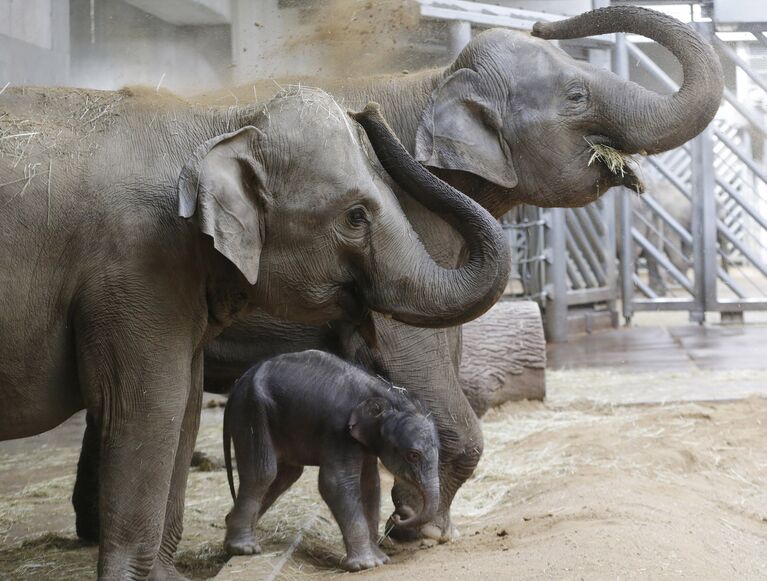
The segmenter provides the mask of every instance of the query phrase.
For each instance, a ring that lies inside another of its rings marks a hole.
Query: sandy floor
[[[454,518],[463,535],[454,543],[430,547],[389,548],[393,564],[358,577],[388,579],[417,574],[419,579],[465,579],[467,574],[479,579],[646,579],[650,578],[767,579],[767,399],[754,397],[739,401],[703,404],[612,405],[572,395],[588,392],[587,385],[621,378],[581,371],[556,371],[549,373],[550,402],[511,404],[489,413],[484,420],[486,446],[481,468],[456,499]],[[83,547],[74,539],[73,518],[69,503],[80,428],[75,422],[52,435],[0,446],[0,579],[83,579],[94,575],[95,547]],[[266,578],[282,562],[279,579],[304,579],[342,575],[334,566],[342,555],[340,536],[315,491],[315,472],[310,471],[265,517],[260,526],[265,553],[247,563],[247,575],[238,572],[244,561],[234,560],[221,571],[224,579]],[[214,575],[225,561],[220,548],[223,517],[230,505],[224,472],[192,471],[187,502],[187,525],[180,553],[181,568],[199,580]],[[206,410],[198,448],[220,457],[220,409]],[[624,377],[627,386],[661,381],[657,376],[636,374]],[[295,553],[286,560],[282,558],[299,531],[303,533]]]

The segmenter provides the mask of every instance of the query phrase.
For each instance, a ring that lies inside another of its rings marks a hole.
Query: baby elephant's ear
[[[375,449],[380,438],[380,431],[381,421],[385,412],[391,409],[391,405],[386,399],[379,397],[372,397],[359,404],[353,411],[350,417],[348,427],[351,436],[368,448]]]
[[[179,200],[179,215],[187,219],[197,213],[201,231],[213,238],[215,248],[236,266],[251,284],[255,284],[258,276],[261,252],[265,234],[262,202],[264,183],[263,171],[254,154],[258,140],[263,133],[255,127],[246,127],[238,131],[213,138],[200,145],[181,170],[177,185]]]

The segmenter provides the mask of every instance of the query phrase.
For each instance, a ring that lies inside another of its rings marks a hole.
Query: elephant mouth
[[[344,315],[346,320],[352,323],[369,348],[374,349],[378,347],[378,342],[372,313],[366,304],[362,295],[355,284],[342,285],[339,289],[339,295],[338,304]]]
[[[588,166],[599,166],[603,174],[607,174],[611,179],[614,185],[621,185],[639,194],[645,191],[644,183],[637,173],[638,166],[633,156],[621,149],[620,144],[616,143],[608,137],[599,135],[594,135],[584,138],[587,144]]]

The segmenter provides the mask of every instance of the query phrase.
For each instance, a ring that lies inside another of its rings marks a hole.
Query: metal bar
[[[599,262],[600,269],[604,270],[610,256],[614,256],[614,247],[609,249],[605,248],[606,237],[604,231],[601,236],[597,231],[595,223],[601,224],[604,219],[598,212],[595,218],[587,209],[596,204],[590,204],[585,207],[572,209],[574,214],[581,226],[590,246],[595,252],[596,257]]]
[[[719,185],[747,214],[759,224],[761,228],[767,230],[767,219],[758,211],[754,208],[743,198],[741,194],[725,181],[717,177],[717,182]]]
[[[568,291],[569,294],[573,290],[578,290],[584,288],[587,286],[583,279],[579,274],[575,267],[570,260],[566,260],[566,264],[568,280],[570,281],[570,287],[571,287]]]
[[[549,230],[549,244],[547,250],[547,280],[550,281],[546,288],[546,300],[545,315],[546,337],[549,342],[566,342],[568,337],[568,323],[566,273],[566,222],[563,208],[552,208],[547,215]]]
[[[752,111],[740,102],[737,98],[730,90],[725,87],[723,95],[726,101],[757,130],[764,136],[767,137],[767,129],[762,123],[758,114]]]
[[[481,3],[465,0],[416,0],[423,7],[438,7],[450,10],[462,11],[468,13],[476,13],[481,12],[488,15],[504,17],[515,17],[530,20],[531,23],[540,20],[548,21],[561,20],[567,16],[544,12],[539,12],[490,4]]]
[[[767,300],[759,298],[744,298],[742,299],[729,299],[721,300],[716,306],[715,310],[724,311],[734,311],[757,310],[767,310]]]
[[[764,33],[760,31],[755,31],[751,32],[752,36],[761,44],[766,48],[767,48],[767,37],[765,37]]]
[[[627,51],[653,76],[671,91],[674,92],[678,91],[679,85],[667,74],[649,57],[640,49],[633,44],[626,42]],[[616,49],[618,47],[616,38]]]
[[[566,233],[566,246],[571,258],[575,264],[588,287],[597,287],[601,285],[595,277],[588,264],[586,259],[581,254],[580,249],[573,236],[571,228],[568,226]]]
[[[677,298],[640,299],[635,299],[634,306],[635,310],[640,311],[662,311],[685,310],[693,310],[696,306],[695,301],[689,299]]]
[[[692,198],[693,211],[692,220],[694,280],[693,296],[699,307],[690,314],[692,321],[704,322],[707,307],[716,303],[717,244],[716,223],[715,174],[713,164],[712,132],[710,125],[692,141],[692,162],[693,166],[692,187],[694,194]]]
[[[594,252],[592,243],[588,240],[588,236],[585,234],[580,221],[575,210],[571,210],[566,213],[566,220],[568,227],[568,231],[577,248],[581,253],[595,279],[595,284],[589,284],[593,287],[606,285],[606,276],[599,260]]]
[[[643,294],[649,298],[655,299],[659,297],[649,286],[644,283],[639,276],[635,273],[632,278],[634,284]]]
[[[664,163],[657,159],[652,157],[648,157],[647,160],[681,193],[689,199],[691,198],[691,193],[688,186],[683,183],[679,178],[679,177],[666,167]]]
[[[692,245],[693,241],[692,235],[688,232],[686,228],[677,221],[653,198],[646,194],[641,197],[642,201],[650,207],[652,211],[656,214],[682,238],[684,242]]]
[[[753,255],[752,253],[721,220],[717,220],[717,227],[719,232],[754,266],[763,276],[767,277],[767,266],[764,265],[759,258]]]
[[[591,288],[568,292],[568,306],[577,305],[599,303],[605,302],[612,299],[613,297],[612,289],[608,287],[602,287],[598,288]]]
[[[743,70],[751,79],[758,86],[767,93],[767,84],[760,75],[753,70],[749,64],[745,61],[725,43],[718,38],[715,34],[710,35],[710,39],[714,41],[714,45],[739,68]]]
[[[636,229],[632,227],[631,235],[648,254],[665,268],[674,279],[687,291],[694,295],[694,288],[687,277],[682,273],[669,261],[667,256],[656,248]]]
[[[633,304],[634,300],[633,269],[634,256],[633,239],[631,235],[632,222],[631,191],[622,186],[617,194],[620,214],[621,231],[620,254],[621,260],[620,267],[622,311],[625,322],[629,325],[634,311]],[[624,79],[629,79],[629,44],[624,33],[616,34],[614,70],[617,75]]]
[[[605,243],[599,246],[604,250],[605,267],[605,271],[607,279],[607,285],[611,291],[612,295],[607,304],[609,310],[612,315],[615,322],[617,325],[618,317],[616,301],[618,297],[618,293],[617,282],[618,278],[617,265],[617,249],[616,226],[615,222],[616,212],[615,198],[616,194],[615,189],[611,189],[602,196],[603,204],[601,215],[601,220],[596,220],[592,222],[595,228],[601,227],[606,230],[605,234]],[[593,204],[586,206],[589,215],[596,205]]]
[[[744,290],[735,282],[723,268],[717,266],[717,274],[720,279],[740,298],[745,298],[746,294]]]
[[[714,132],[717,138],[731,151],[736,155],[738,159],[744,163],[760,180],[767,184],[767,172],[754,160],[749,156],[742,152],[735,142],[718,129],[714,128]]]
[[[663,231],[661,226],[660,228],[655,225],[652,220],[641,213],[634,214],[648,229],[648,235],[652,235],[653,237],[657,237],[657,242],[653,241],[652,243],[670,258],[669,249],[686,262],[688,266],[692,266],[692,260],[687,257],[684,252],[684,244],[678,244],[668,238]]]
[[[610,212],[607,206],[610,205],[614,206],[614,189],[611,188],[604,194],[600,200],[603,201],[604,207],[601,211],[597,203],[589,204],[581,208],[587,212],[590,218],[594,229],[599,237],[609,235],[610,224],[614,223],[614,213]]]

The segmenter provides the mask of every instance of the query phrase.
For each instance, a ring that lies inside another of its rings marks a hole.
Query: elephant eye
[[[406,457],[407,461],[411,463],[415,463],[419,462],[421,458],[421,454],[417,451],[413,450],[411,450],[406,453]]]
[[[356,206],[347,211],[347,221],[350,226],[358,228],[367,225],[369,222],[368,218],[367,213],[364,207],[360,206]]]
[[[582,102],[586,100],[586,96],[584,93],[580,92],[573,92],[569,94],[568,93],[567,99],[572,102],[577,103],[578,103]]]

